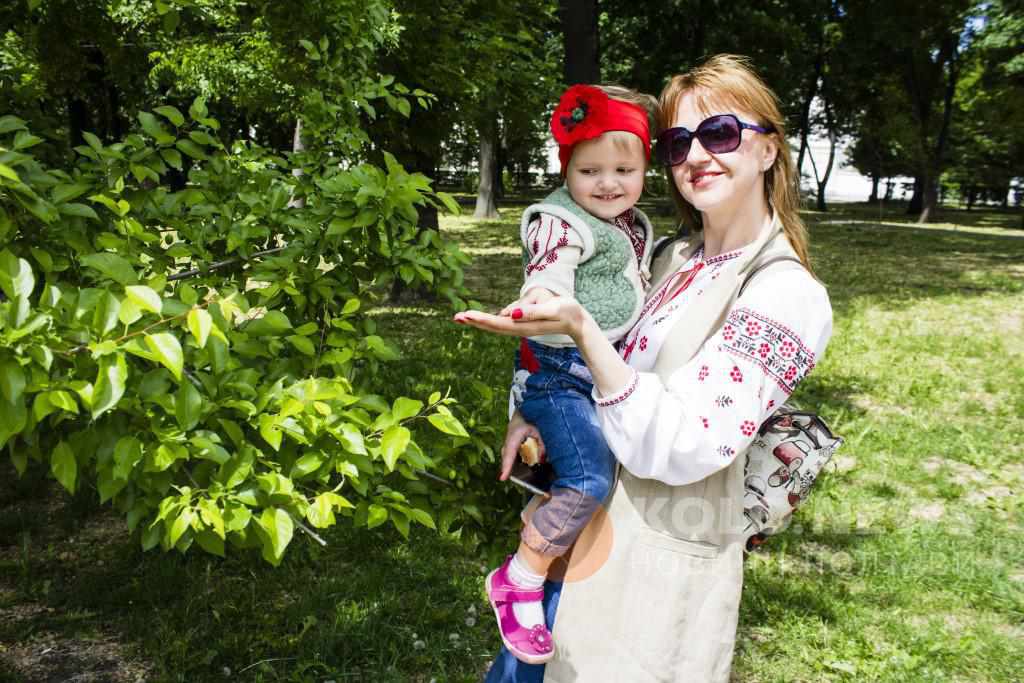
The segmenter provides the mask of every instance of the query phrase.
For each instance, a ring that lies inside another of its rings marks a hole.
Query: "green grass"
[[[1018,681],[1024,641],[1024,547],[1020,519],[1024,468],[1024,236],[1018,213],[943,211],[941,225],[913,226],[900,212],[859,205],[838,207],[826,214],[808,213],[816,272],[828,286],[835,312],[835,333],[828,351],[795,399],[820,411],[847,441],[791,529],[748,560],[734,679],[741,683],[812,681]],[[215,558],[141,553],[124,536],[123,523],[82,497],[69,500],[39,475],[15,482],[7,460],[0,464],[0,681],[21,681],[27,667],[40,680],[66,680],[71,674],[97,670],[94,680],[223,681],[476,681],[499,643],[481,592],[483,559],[418,530],[408,544],[391,531],[333,530],[324,549],[299,538],[281,567],[273,570],[254,557]],[[443,306],[394,305],[373,311],[383,335],[399,339],[406,358],[388,367],[383,378],[390,392],[416,395],[449,384],[460,401],[475,404],[479,431],[488,430],[497,446],[513,341],[456,327]],[[476,259],[465,278],[478,299],[491,308],[508,302],[519,288],[516,207],[499,221],[476,223],[465,217],[446,219],[442,228]],[[514,509],[491,524],[494,537],[512,544]],[[474,378],[494,389],[486,402],[469,384]]]

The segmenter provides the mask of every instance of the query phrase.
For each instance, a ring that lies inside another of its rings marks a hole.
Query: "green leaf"
[[[391,520],[396,529],[400,532],[405,539],[409,538],[410,527],[409,518],[400,511],[392,510],[391,515]]]
[[[133,302],[140,310],[160,314],[162,309],[162,304],[161,297],[152,288],[142,285],[134,285],[125,287],[125,290],[127,299]]]
[[[225,531],[240,531],[247,526],[251,518],[251,513],[249,509],[243,505],[229,500],[225,505],[223,514],[225,527]]]
[[[155,353],[159,361],[180,381],[183,368],[183,353],[180,343],[173,334],[165,332],[152,335],[146,335],[145,340],[150,349]]]
[[[114,461],[113,476],[118,479],[129,480],[132,471],[135,467],[142,459],[144,455],[142,442],[134,436],[124,436],[119,439],[116,444],[114,450]]]
[[[57,185],[53,190],[51,196],[51,201],[55,204],[62,204],[78,197],[89,191],[92,187],[91,185],[76,183],[63,183]]]
[[[297,479],[308,475],[318,470],[323,464],[325,460],[322,454],[314,452],[310,452],[299,458],[292,466],[289,476]]]
[[[198,505],[201,519],[206,524],[223,540],[225,536],[225,530],[224,521],[220,510],[216,502],[210,499],[202,499]]]
[[[313,343],[306,337],[298,335],[292,335],[286,338],[299,352],[309,356],[314,356],[316,353],[316,349]]]
[[[263,557],[275,566],[280,563],[286,548],[292,539],[294,528],[293,521],[287,511],[279,508],[271,507],[264,510],[259,520],[259,524],[266,534],[269,541],[269,547],[265,543]]]
[[[191,508],[186,506],[181,511],[170,528],[168,538],[168,545],[171,547],[175,546],[182,536],[190,527],[194,518],[194,513]]]
[[[16,134],[13,143],[13,148],[18,151],[29,148],[43,142],[43,139],[30,133],[23,129]]]
[[[388,514],[387,509],[380,505],[372,504],[368,508],[367,527],[368,529],[372,529],[382,524],[387,520]]]
[[[93,328],[100,338],[115,328],[117,324],[121,307],[121,302],[117,297],[108,291],[102,294],[97,302],[94,310],[93,323]]]
[[[15,130],[25,129],[25,122],[24,120],[12,115],[6,115],[0,118],[0,135],[6,134]]]
[[[336,523],[332,505],[328,497],[332,494],[326,493],[317,496],[309,506],[306,512],[306,518],[315,528],[326,528]]]
[[[35,286],[35,279],[29,262],[22,258],[18,258],[5,248],[0,254],[0,287],[9,299],[15,299],[19,297],[29,298]]]
[[[121,303],[117,318],[126,326],[131,325],[138,320],[142,316],[142,312],[134,301],[125,298]]]
[[[160,155],[166,163],[179,171],[183,169],[183,160],[181,154],[176,149],[170,148],[160,148]]]
[[[389,470],[394,470],[395,464],[400,456],[404,453],[409,444],[411,437],[410,431],[406,428],[398,424],[387,429],[382,436],[381,441],[381,454]]]
[[[356,426],[346,422],[343,422],[332,432],[346,450],[355,454],[366,455],[367,451],[365,447],[364,439],[363,435]]]
[[[228,489],[233,489],[245,481],[250,475],[255,458],[251,451],[253,450],[251,447],[241,452],[237,453],[226,462],[221,465],[216,478]]]
[[[120,256],[110,253],[101,252],[82,257],[81,262],[85,265],[98,271],[109,278],[123,285],[129,285],[137,282],[138,278],[130,263]]]
[[[19,402],[26,384],[25,374],[20,364],[11,359],[0,361],[0,391],[5,398],[11,403]]]
[[[178,444],[161,444],[155,452],[151,451],[150,462],[147,464],[146,471],[160,472],[168,470],[178,459],[187,459],[188,455],[188,451],[185,447]]]
[[[59,483],[70,493],[75,493],[77,481],[78,467],[77,461],[73,452],[66,442],[61,441],[54,450],[51,455],[51,471]]]
[[[28,419],[28,411],[23,401],[10,402],[4,397],[0,397],[0,447],[3,447],[11,437],[21,432],[24,428]]]
[[[204,309],[195,308],[190,311],[187,317],[187,321],[188,327],[200,348],[205,346],[213,324],[212,317],[209,312]]]
[[[391,412],[395,422],[399,422],[415,416],[419,413],[423,406],[423,402],[403,397],[399,397],[394,402]]]
[[[154,110],[169,120],[174,126],[179,127],[183,125],[185,121],[184,117],[178,109],[169,105],[165,105],[154,108]]]
[[[259,432],[262,437],[275,451],[280,449],[283,434],[276,422],[274,416],[267,414],[261,414],[259,417]]]
[[[169,134],[154,115],[148,112],[143,111],[138,113],[138,118],[145,132],[155,139],[160,144],[169,144],[175,142],[175,137]]]
[[[58,208],[59,213],[67,215],[93,219],[98,221],[99,217],[95,211],[90,207],[84,204],[78,203],[66,203],[60,205]]]
[[[436,413],[428,416],[428,421],[436,428],[443,433],[455,436],[464,437],[468,437],[469,435],[459,420],[450,414]]]
[[[16,171],[4,164],[0,164],[0,177],[3,177],[13,181],[16,183],[21,183],[20,178]]]
[[[65,391],[52,391],[47,393],[47,397],[51,404],[60,409],[77,414],[79,410],[77,403],[71,395]]]
[[[245,333],[255,336],[278,335],[288,330],[292,329],[292,324],[284,313],[275,310],[271,310],[262,316],[248,323],[244,329]]]
[[[124,354],[119,352],[113,355],[103,356],[99,362],[99,370],[91,400],[91,412],[94,420],[115,406],[123,395],[128,374]]]
[[[188,431],[194,428],[199,423],[203,401],[202,396],[191,381],[186,380],[182,382],[175,398],[175,414],[177,422],[183,431]]]
[[[182,139],[175,142],[176,147],[182,152],[190,157],[199,160],[207,159],[207,156],[203,149],[190,140],[186,139]]]
[[[407,511],[411,519],[431,529],[436,530],[436,526],[434,521],[430,514],[423,510],[416,508],[409,508]]]
[[[225,548],[224,539],[208,529],[203,529],[195,534],[195,539],[199,546],[207,552],[222,558],[225,557]],[[176,12],[173,16],[177,16]]]

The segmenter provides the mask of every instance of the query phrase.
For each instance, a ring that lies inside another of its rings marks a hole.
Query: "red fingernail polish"
[[[517,320],[521,319],[523,316],[523,310],[517,308],[512,311],[511,316],[512,319]]]

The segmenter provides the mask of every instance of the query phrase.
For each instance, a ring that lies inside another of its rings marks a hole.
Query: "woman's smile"
[[[705,170],[692,173],[690,179],[691,184],[696,188],[704,188],[711,184],[715,178],[724,174],[723,172],[718,172]]]

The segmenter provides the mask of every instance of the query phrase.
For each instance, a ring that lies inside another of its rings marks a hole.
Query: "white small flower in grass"
[[[451,633],[449,636],[449,640],[454,643],[458,641],[460,637],[458,633]]]
[[[471,627],[475,626],[476,621],[474,617],[470,616],[465,619],[465,623],[467,627]]]
[[[230,667],[225,666],[223,667],[222,668],[222,674],[226,677],[230,677],[232,673]]]
[[[488,571],[488,569],[487,565],[481,564],[480,567],[480,572],[485,575]]]
[[[413,642],[413,646],[415,650],[420,650],[424,649],[426,645],[424,641],[418,639]]]
[[[468,609],[467,608],[467,613],[474,616],[476,615],[476,609],[475,605],[470,605]]]

